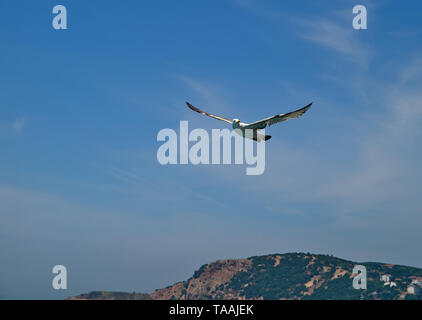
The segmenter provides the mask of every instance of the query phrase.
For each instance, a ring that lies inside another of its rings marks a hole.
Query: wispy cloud
[[[22,118],[21,119],[17,119],[11,124],[11,128],[14,133],[17,134],[21,133],[26,123],[26,120]]]
[[[304,39],[332,50],[355,62],[363,67],[367,67],[371,57],[371,52],[367,45],[360,40],[359,33],[365,31],[357,31],[352,28],[351,22],[344,19],[339,19],[344,15],[340,15],[340,17],[334,17],[331,19],[324,18],[310,19],[292,19],[293,23],[299,27],[299,35]]]
[[[235,104],[229,104],[229,93],[225,92],[222,87],[213,83],[201,79],[199,80],[195,78],[184,75],[179,75],[178,77],[182,84],[190,90],[190,95],[188,91],[188,99],[192,98],[196,101],[190,101],[193,105],[199,104],[199,106],[206,105],[202,108],[207,108],[221,115],[228,117],[234,117],[236,113],[237,109]],[[185,108],[185,112],[192,116],[194,115],[189,109]],[[196,119],[199,118],[195,116]]]
[[[331,16],[323,18],[310,16],[305,17],[298,15],[294,17],[286,15],[281,12],[266,9],[257,5],[260,3],[249,0],[235,0],[236,4],[258,16],[275,23],[284,23],[286,22],[295,27],[290,29],[301,38],[310,41],[320,46],[330,49],[343,56],[352,60],[363,68],[367,68],[372,54],[369,48],[359,37],[359,31],[353,29],[352,24],[352,10],[346,12],[345,10],[331,12]]]
[[[416,68],[419,58],[400,70],[396,83],[380,86],[376,96],[382,98],[377,102],[383,105],[379,110],[377,115],[370,124],[373,128],[367,131],[367,135],[361,137],[358,147],[358,157],[354,167],[349,170],[343,170],[343,174],[333,179],[319,190],[319,195],[343,204],[347,211],[376,210],[389,203],[389,208],[384,209],[385,214],[404,207],[407,212],[414,212],[418,206],[417,187],[422,176],[422,172],[419,165],[420,157],[420,140],[422,136],[421,126],[422,122],[422,90],[422,68]],[[409,219],[413,220],[417,217],[413,216]]]
[[[214,94],[206,87],[198,81],[194,79],[184,75],[181,75],[180,78],[181,81],[196,92],[197,93],[201,95],[205,98],[209,99],[214,97]]]

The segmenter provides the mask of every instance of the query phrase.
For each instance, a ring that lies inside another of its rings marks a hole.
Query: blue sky
[[[422,267],[420,194],[421,186],[422,90],[421,3],[414,1],[404,4],[397,1],[266,1],[242,0],[212,1],[18,1],[0,1],[0,257],[0,298],[43,298],[58,299],[93,290],[151,291],[188,278],[200,265],[219,259],[296,251],[325,253],[357,261],[378,261]],[[245,176],[245,166],[161,166],[156,159],[158,131],[164,128],[178,129],[180,120],[188,120],[190,128],[226,128],[225,124],[197,115],[185,107],[185,100],[216,114],[249,122],[279,113],[290,111],[314,101],[314,107],[304,117],[271,127],[267,132],[274,137],[266,144],[266,170],[262,176]],[[52,290],[52,267],[63,263],[68,269],[68,291]],[[59,3],[68,7],[68,30],[52,29],[52,8]],[[368,9],[368,30],[352,29],[352,7],[363,3]]]

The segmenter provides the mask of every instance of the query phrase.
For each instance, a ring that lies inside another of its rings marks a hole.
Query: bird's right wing
[[[222,117],[210,114],[201,110],[200,109],[195,107],[188,102],[186,102],[186,104],[189,108],[198,113],[206,115],[215,119],[227,122],[231,124],[232,122],[232,120]]]
[[[267,125],[271,126],[271,125],[291,119],[297,118],[303,115],[306,111],[310,109],[312,102],[311,103],[304,107],[295,111],[284,114],[281,114],[277,115],[261,120],[252,123],[245,126],[245,129],[259,129],[257,130],[264,129]]]

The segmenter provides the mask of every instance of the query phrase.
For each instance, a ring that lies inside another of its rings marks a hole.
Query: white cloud
[[[378,97],[382,97],[379,102],[384,106],[377,109],[377,115],[370,124],[373,128],[368,131],[367,135],[362,137],[358,147],[358,160],[354,169],[349,170],[345,168],[342,175],[334,178],[319,191],[319,195],[338,202],[347,207],[347,211],[377,210],[377,206],[389,203],[389,207],[385,212],[399,209],[408,212],[414,212],[417,208],[418,199],[417,190],[420,186],[420,181],[422,174],[420,167],[420,154],[418,155],[422,133],[421,127],[422,121],[422,91],[413,87],[416,81],[417,87],[422,88],[422,68],[417,73],[415,68],[408,68],[416,65],[414,61],[402,69],[396,83],[380,87],[376,95]],[[411,219],[416,219],[414,215]]]
[[[12,124],[11,126],[12,130],[15,134],[17,134],[21,133],[24,127],[26,122],[25,119],[16,119]]]
[[[353,29],[350,22],[346,22],[345,20],[337,22],[333,19],[332,20],[324,18],[325,19],[292,19],[293,23],[297,25],[302,30],[300,33],[300,37],[332,50],[351,60],[364,68],[367,68],[371,57],[371,50],[359,39],[359,32],[365,32],[363,31],[357,31]]]
[[[293,30],[298,33],[299,37],[332,50],[353,61],[364,69],[367,69],[372,55],[372,53],[368,46],[360,39],[361,32],[366,32],[353,29],[352,24],[353,17],[352,10],[348,11],[343,10],[339,11],[334,11],[331,18],[320,18],[310,17],[302,18],[298,16],[292,17],[276,11],[263,8],[257,6],[258,2],[247,0],[234,0],[241,7],[252,12],[258,16],[270,21],[277,22],[289,21],[290,24],[294,26]]]

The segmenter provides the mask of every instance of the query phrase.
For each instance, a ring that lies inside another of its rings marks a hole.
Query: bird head
[[[239,127],[240,121],[239,119],[233,119],[232,125],[233,129],[235,129]]]

